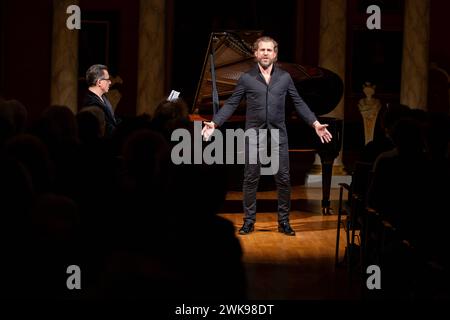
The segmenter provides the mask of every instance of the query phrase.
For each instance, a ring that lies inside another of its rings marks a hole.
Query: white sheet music
[[[171,101],[170,102],[175,100],[178,99],[178,98],[180,94],[180,92],[173,90],[172,90],[167,100],[167,101]]]

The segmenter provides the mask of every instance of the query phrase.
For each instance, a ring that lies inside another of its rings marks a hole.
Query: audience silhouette
[[[26,108],[16,100],[0,101],[0,173],[1,247],[5,257],[1,270],[6,279],[1,291],[11,297],[36,297],[72,299],[132,298],[209,300],[246,298],[246,276],[242,260],[242,250],[232,223],[216,214],[224,203],[227,190],[226,167],[218,165],[175,165],[170,161],[173,131],[180,128],[192,130],[194,125],[189,119],[186,103],[179,99],[174,101],[163,101],[156,105],[154,116],[144,115],[124,119],[110,134],[105,136],[105,115],[98,107],[84,107],[76,116],[66,106],[50,106],[35,123],[29,123]],[[368,203],[396,227],[402,238],[408,240],[426,261],[436,262],[447,271],[449,266],[448,241],[445,236],[449,219],[445,200],[449,193],[449,116],[412,110],[405,106],[390,106],[382,117],[383,135],[377,137],[362,151],[361,158],[374,164],[372,182],[369,187]],[[77,292],[66,289],[66,267],[77,264],[83,272],[82,290]],[[388,269],[387,273],[398,277],[397,270],[406,266],[399,263],[398,256],[386,267],[398,263],[398,269]],[[422,289],[430,278],[429,268],[423,272],[419,282]],[[214,188],[204,186],[209,177],[215,177]],[[29,266],[36,270],[30,275]]]
[[[450,194],[449,179],[448,145],[449,137],[448,116],[429,114],[421,110],[409,110],[402,113],[389,132],[394,146],[392,150],[383,152],[374,160],[373,175],[368,193],[368,205],[378,211],[382,220],[388,222],[391,227],[391,238],[384,237],[384,268],[386,295],[391,298],[396,297],[432,297],[441,295],[443,291],[437,292],[437,288],[448,287],[449,277],[440,272],[440,279],[431,280],[430,275],[435,274],[438,268],[430,267],[437,265],[444,270],[448,270],[448,240],[445,234],[449,219],[444,199]]]

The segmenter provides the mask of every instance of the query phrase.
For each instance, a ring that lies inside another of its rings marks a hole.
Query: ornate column
[[[427,101],[429,45],[430,11],[430,0],[405,0],[405,5],[403,41],[402,72],[401,83],[400,102],[412,108],[426,109]]]
[[[145,113],[152,114],[157,104],[164,96],[165,70],[165,0],[140,0],[139,29],[138,70],[137,114]]]
[[[341,77],[345,82],[346,40],[346,0],[321,0],[319,54],[319,66],[331,70]],[[343,96],[335,109],[325,116],[334,117],[344,120],[344,98]],[[336,173],[343,173],[342,154],[342,150],[335,160],[333,170]],[[315,164],[319,165],[320,161],[317,157]]]
[[[52,42],[51,65],[51,84],[50,105],[63,105],[69,107],[75,114],[78,109],[78,103],[77,99],[78,91],[78,35],[79,33],[77,29],[71,30],[67,28],[66,22],[70,15],[67,12],[67,8],[71,5],[78,5],[80,0],[53,0],[53,19]]]
[[[346,0],[321,0],[320,26],[319,59],[319,66],[331,70],[341,77],[341,79],[345,80],[346,42]],[[344,119],[344,98],[343,96],[335,109],[326,116]]]

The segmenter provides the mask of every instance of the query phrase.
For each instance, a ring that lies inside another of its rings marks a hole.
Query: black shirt
[[[247,108],[246,113],[246,122],[245,129],[253,128],[258,129],[264,128],[280,130],[280,142],[287,141],[287,136],[285,120],[285,100],[287,93],[291,97],[296,110],[299,115],[308,125],[312,125],[317,119],[315,115],[299,95],[297,90],[289,73],[273,65],[271,78],[269,84],[267,84],[259,69],[258,64],[251,70],[241,76],[231,97],[227,100],[225,104],[213,118],[214,123],[220,126],[231,116],[245,95]]]

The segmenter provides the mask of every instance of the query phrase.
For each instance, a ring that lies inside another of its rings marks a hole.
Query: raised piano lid
[[[254,66],[254,56],[252,48],[253,42],[259,37],[263,35],[263,31],[228,31],[224,32],[215,32],[211,33],[198,86],[192,109],[193,118],[200,119],[210,119],[212,115],[212,82],[211,77],[210,54],[214,47],[214,57],[217,88],[221,107],[229,97],[230,97],[240,76]],[[295,85],[303,99],[317,116],[323,115],[333,110],[339,102],[343,93],[343,83],[339,76],[332,71],[319,67],[312,67],[278,61],[277,65],[291,74]],[[245,113],[245,98],[234,114],[234,118],[242,118]]]

